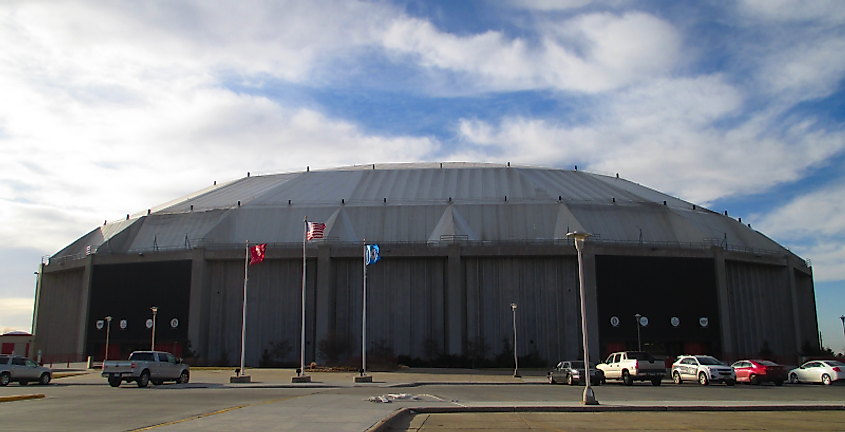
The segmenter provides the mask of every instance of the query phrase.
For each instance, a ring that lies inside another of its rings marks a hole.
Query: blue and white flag
[[[367,245],[366,248],[367,253],[366,256],[366,265],[369,265],[375,263],[380,260],[379,246],[374,244],[375,245]]]

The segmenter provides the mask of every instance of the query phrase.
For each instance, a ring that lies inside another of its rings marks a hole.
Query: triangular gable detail
[[[460,236],[467,236],[467,240],[477,241],[479,239],[469,225],[453,205],[449,205],[444,212],[428,239],[429,242],[439,242],[443,236],[451,237]]]
[[[346,242],[355,242],[359,241],[352,224],[344,208],[340,207],[326,220],[326,229],[325,238]]]
[[[566,233],[577,231],[586,232],[585,228],[582,225],[575,217],[569,209],[567,205],[563,203],[560,203],[558,211],[554,235],[554,239],[567,239]]]

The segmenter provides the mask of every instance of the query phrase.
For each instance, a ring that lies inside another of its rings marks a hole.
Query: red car
[[[736,377],[737,382],[743,382],[755,385],[765,382],[771,382],[780,387],[787,379],[787,372],[784,367],[773,362],[765,360],[753,359],[755,360],[741,360],[732,364]]]

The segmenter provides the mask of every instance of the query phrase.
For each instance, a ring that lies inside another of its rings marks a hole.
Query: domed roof
[[[578,230],[593,233],[599,241],[663,244],[721,244],[747,250],[786,252],[779,244],[733,219],[622,178],[562,169],[475,163],[416,163],[408,164],[376,164],[248,177],[215,185],[119,221],[100,226],[55,255],[64,256],[94,252],[117,253],[242,244],[247,240],[253,243],[302,243],[304,219],[326,223],[325,242],[434,242],[458,240],[472,242],[536,242],[564,240],[567,232]]]

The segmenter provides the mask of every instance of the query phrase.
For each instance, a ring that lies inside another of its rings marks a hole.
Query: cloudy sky
[[[609,0],[393,1],[356,2],[348,1],[68,1],[6,0],[0,3],[0,286],[0,329],[30,329],[36,271],[42,256],[52,254],[106,220],[115,220],[221,181],[259,174],[380,162],[447,161],[506,162],[583,170],[620,176],[742,219],[813,263],[820,324],[826,346],[842,352],[845,342],[839,317],[845,310],[845,2],[766,0],[694,2]]]

